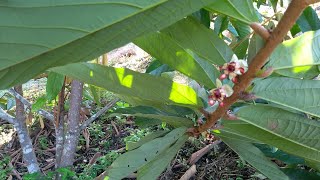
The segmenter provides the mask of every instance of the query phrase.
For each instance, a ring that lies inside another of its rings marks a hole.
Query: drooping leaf
[[[100,99],[100,98],[97,91],[98,91],[98,88],[92,85],[89,85],[90,91],[92,95],[95,102],[95,104],[96,102],[98,106],[101,106]]]
[[[282,151],[275,147],[272,147],[268,145],[264,144],[253,144],[257,147],[268,157],[276,159],[282,161],[288,165],[297,164],[305,164],[305,162],[302,158],[295,156],[289,154]]]
[[[192,16],[196,18],[199,22],[205,26],[205,27],[210,28],[211,19],[210,15],[210,11],[209,13],[208,11],[204,9],[200,9],[200,10],[193,13]]]
[[[291,180],[316,180],[320,179],[320,174],[316,172],[311,172],[303,169],[295,168],[285,168],[281,169],[285,174],[289,176]]]
[[[204,59],[210,62],[211,64],[222,65],[226,62],[229,62],[234,54],[227,44],[222,40],[211,30],[198,23],[197,21],[190,17],[188,17],[162,30],[161,32],[165,33],[178,43],[178,44],[185,49],[190,49]]]
[[[303,32],[311,31],[315,31],[320,29],[320,20],[316,12],[313,8],[309,6],[309,7],[306,8],[297,20],[297,22],[296,22],[302,31]]]
[[[72,0],[68,1],[62,0],[53,1],[49,0],[41,1],[0,1],[0,30],[2,35],[0,39],[0,89],[4,89],[26,81],[49,68],[82,61],[87,61],[131,41],[135,38],[150,32],[154,32],[170,25],[188,15],[211,3],[213,0],[150,0],[146,1],[124,0],[120,1],[100,0],[89,1],[85,0]]]
[[[122,114],[135,116],[153,119],[158,119],[171,125],[175,127],[179,127],[183,126],[187,127],[191,127],[193,126],[193,122],[189,119],[182,117],[176,116],[175,114],[167,113],[151,107],[143,106],[135,106],[137,107],[124,108],[118,109],[115,111],[110,115],[111,117],[117,115],[118,113]]]
[[[110,167],[108,172],[108,176],[110,180],[119,180],[126,177],[157,157],[179,139],[186,132],[186,128],[181,127],[173,130],[164,137],[155,139],[139,147],[139,148],[121,155],[121,156],[114,161]]]
[[[274,146],[290,154],[304,158],[306,160],[310,160],[320,163],[320,136],[319,138],[320,130],[320,123],[306,118],[297,114],[293,113],[277,108],[264,105],[254,105],[241,108],[235,115],[241,120],[235,121],[224,121],[224,126],[242,135],[255,139],[260,142]]]
[[[49,72],[46,86],[46,96],[48,101],[51,101],[56,98],[56,97],[59,93],[61,91],[62,85],[63,87],[65,77],[63,75],[53,72]]]
[[[275,73],[285,76],[297,78],[312,78],[318,75],[319,71],[317,67],[320,63],[320,56],[318,52],[320,41],[320,30],[313,32],[308,32],[298,37],[288,41],[286,41],[278,46],[272,54],[269,62],[265,67],[272,67]]]
[[[245,142],[241,142],[230,138],[225,137],[221,139],[232,149],[241,157],[250,164],[262,173],[269,178],[273,180],[284,180],[289,179],[278,167],[277,165],[273,163],[268,159],[265,156],[259,149],[250,143]]]
[[[270,0],[272,6],[274,10],[274,12],[277,12],[277,8],[278,0]]]
[[[129,151],[133,150],[150,141],[154,139],[164,135],[168,133],[168,131],[155,131],[157,132],[153,132],[149,134],[148,134],[140,139],[138,142],[134,142],[130,141],[126,142],[126,150]]]
[[[214,0],[214,2],[205,8],[208,10],[213,12],[217,12],[221,14],[224,14],[233,18],[244,22],[248,24],[252,23],[253,22],[257,22],[258,20],[255,10],[253,6],[253,2],[250,0],[241,0],[243,1],[235,0]]]
[[[214,22],[214,32],[218,34],[221,37],[223,31],[227,29],[229,24],[229,21],[228,16],[222,15],[218,15]]]
[[[162,33],[154,33],[149,35],[142,37],[135,41],[135,45],[136,44],[150,54],[155,57],[164,64],[168,64],[172,68],[177,70],[190,77],[194,79],[200,83],[210,88],[215,87],[214,83],[216,78],[216,76],[219,72],[213,65],[206,61],[189,51],[184,49],[180,46],[168,36]]]
[[[292,36],[295,37],[298,33],[302,32],[301,31],[300,27],[296,24],[294,24],[290,30]]]
[[[251,32],[250,26],[240,21],[231,20],[232,25],[234,26],[239,36],[237,37],[237,41],[236,41],[229,46],[233,47],[233,50],[239,59],[244,59],[247,53],[247,51],[249,44],[249,40],[248,36]]]
[[[180,149],[184,144],[187,141],[188,137],[187,135],[184,135],[178,139],[176,143],[169,148],[167,149],[154,159],[150,162],[146,164],[141,168],[138,171],[138,175],[137,179],[142,180],[152,180],[152,179],[156,180],[161,173],[165,170],[168,165],[172,160]]]
[[[82,63],[78,63],[74,64],[70,64],[62,67],[53,68],[50,70],[80,80],[104,88],[112,92],[116,93],[139,98],[143,99],[157,103],[170,104],[176,104],[180,105],[194,107],[198,107],[202,105],[201,100],[198,99],[196,94],[193,89],[187,86],[176,83],[164,78],[160,77],[156,77],[151,75],[138,73],[128,69],[122,68],[118,68],[108,67],[96,64]],[[147,84],[148,88],[144,88]]]
[[[320,98],[319,94],[320,86],[320,81],[314,80],[303,80],[299,79],[287,78],[281,77],[283,78],[270,78],[256,82],[253,92],[258,98],[261,98],[274,103],[306,113],[315,116],[320,117],[320,112],[318,107],[320,106]]]

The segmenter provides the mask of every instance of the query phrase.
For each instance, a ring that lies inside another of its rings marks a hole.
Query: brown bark
[[[274,50],[283,40],[287,33],[295,23],[298,18],[305,8],[309,6],[312,3],[319,2],[319,0],[292,0],[282,19],[280,21],[278,25],[275,29],[270,35],[265,45],[257,54],[253,59],[249,66],[248,71],[243,75],[239,77],[239,81],[233,88],[234,92],[231,97],[226,98],[223,102],[225,106],[219,106],[213,113],[209,115],[207,122],[198,128],[189,130],[192,134],[196,135],[209,129],[213,127],[216,122],[225,114],[232,104],[236,102],[240,98],[240,94],[248,87],[250,86],[257,73],[263,66],[267,61],[268,58]]]

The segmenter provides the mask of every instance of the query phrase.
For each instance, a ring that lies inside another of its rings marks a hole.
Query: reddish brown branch
[[[225,114],[232,104],[236,102],[240,98],[240,94],[251,84],[257,73],[263,66],[267,61],[268,58],[274,50],[282,41],[285,36],[292,26],[293,26],[303,10],[311,4],[320,1],[318,0],[292,0],[292,1],[278,25],[275,29],[270,35],[265,45],[257,54],[253,59],[249,67],[247,72],[243,75],[239,77],[239,82],[233,87],[234,93],[229,97],[224,100],[224,106],[219,106],[216,111],[209,115],[207,122],[198,128],[194,130],[195,134],[203,132],[213,127],[216,122]]]

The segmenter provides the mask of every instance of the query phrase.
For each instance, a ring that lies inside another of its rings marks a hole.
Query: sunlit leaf
[[[79,80],[80,80],[106,89],[117,94],[135,97],[143,99],[157,103],[172,104],[176,104],[193,107],[198,107],[202,105],[201,101],[197,97],[195,91],[190,87],[173,82],[165,78],[160,77],[156,77],[148,74],[142,74],[128,69],[122,68],[118,68],[108,67],[96,64],[82,63],[77,63],[75,64],[71,64],[61,67],[53,68],[50,70]],[[144,88],[147,84],[148,88]]]
[[[320,63],[320,55],[318,51],[320,42],[320,31],[316,31],[314,32],[308,32],[298,37],[288,41],[286,41],[278,46],[272,54],[269,62],[266,66],[266,68],[271,67],[273,68],[275,72],[281,75],[286,76],[297,78],[313,78],[319,74],[319,71],[317,67]]]
[[[0,30],[1,34],[0,43],[0,89],[4,89],[26,81],[49,68],[82,61],[87,61],[131,41],[135,38],[150,32],[154,32],[170,25],[188,15],[211,3],[213,0],[148,0],[144,1],[128,0],[115,1],[105,0],[94,0],[90,1],[84,0],[58,0],[54,1],[48,0],[37,1],[34,0],[30,1],[0,1]]]
[[[246,23],[249,24],[253,22],[257,22],[258,21],[258,17],[257,16],[251,0],[213,0],[213,3],[206,7],[206,9],[213,12],[217,12],[221,14],[224,14],[231,17],[235,19],[237,19]]]

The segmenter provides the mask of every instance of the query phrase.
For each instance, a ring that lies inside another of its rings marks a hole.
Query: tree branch
[[[81,129],[85,129],[88,126],[100,116],[110,109],[113,105],[114,106],[115,103],[119,101],[119,99],[117,98],[108,103],[105,107],[100,110],[95,114],[88,119],[81,125]]]
[[[298,18],[305,8],[311,4],[320,1],[318,0],[292,0],[282,19],[280,21],[278,25],[275,29],[270,35],[265,45],[257,54],[253,59],[249,66],[248,71],[243,75],[239,77],[239,82],[233,87],[234,93],[223,101],[224,106],[220,106],[211,114],[209,116],[206,123],[201,126],[197,129],[192,129],[188,131],[197,134],[203,132],[210,128],[214,126],[217,121],[225,114],[232,104],[236,102],[240,98],[240,94],[249,86],[250,86],[257,73],[263,66],[267,61],[268,58],[274,50],[282,41],[287,33],[290,29],[295,23]]]
[[[15,118],[9,114],[7,113],[0,107],[0,119],[2,119],[10,123],[10,124],[14,124],[15,122]]]
[[[12,88],[7,91],[16,98],[28,108],[32,108],[32,104],[22,96],[18,93]],[[51,121],[54,121],[54,116],[50,113],[42,109],[40,109],[36,112],[41,115],[47,119]]]

